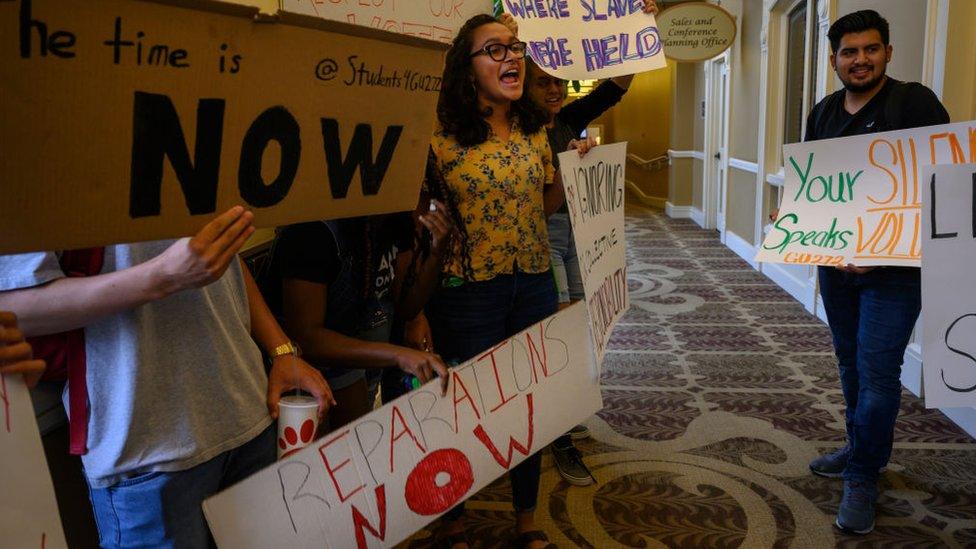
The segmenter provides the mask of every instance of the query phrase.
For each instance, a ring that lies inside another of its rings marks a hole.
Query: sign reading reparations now
[[[440,85],[443,44],[312,17],[282,13],[277,23],[255,23],[256,9],[210,1],[166,3],[112,0],[0,1],[0,140],[4,147],[0,160],[0,253],[70,248],[191,235],[210,219],[236,203],[252,208],[258,226],[404,210],[415,206]]]

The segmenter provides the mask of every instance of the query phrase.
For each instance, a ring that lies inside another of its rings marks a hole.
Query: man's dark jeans
[[[874,480],[889,460],[892,448],[894,426],[900,403],[901,388],[900,375],[904,354],[921,307],[920,270],[916,268],[878,267],[862,275],[844,272],[832,267],[818,267],[821,294],[832,334],[846,406],[847,438],[852,450],[843,478],[857,481]]]
[[[555,313],[557,309],[557,295],[553,275],[549,271],[539,274],[518,273],[500,275],[488,281],[466,282],[459,286],[439,288],[426,308],[427,316],[430,323],[435,350],[447,361],[463,362]],[[514,509],[518,512],[534,510],[537,500],[542,456],[537,452],[510,470]],[[463,504],[445,514],[447,519],[458,519],[463,511]]]

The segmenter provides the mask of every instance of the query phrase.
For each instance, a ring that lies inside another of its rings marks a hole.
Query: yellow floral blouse
[[[540,273],[550,269],[550,255],[546,220],[543,204],[544,186],[553,183],[554,169],[546,132],[542,130],[529,136],[523,133],[516,120],[513,125],[509,140],[505,143],[491,131],[485,143],[470,147],[463,147],[439,128],[434,134],[431,143],[438,170],[454,196],[468,236],[467,243],[474,279],[478,281],[489,280],[500,274],[512,274],[516,265],[521,272]],[[446,261],[443,270],[449,276],[465,277],[456,239],[456,248]]]

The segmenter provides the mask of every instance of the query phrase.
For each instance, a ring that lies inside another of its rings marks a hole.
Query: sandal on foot
[[[532,542],[536,541],[549,542],[547,535],[541,530],[530,530],[532,531],[527,531],[520,534],[515,538],[515,545],[519,547],[528,547]],[[548,542],[544,549],[558,549],[557,545]]]

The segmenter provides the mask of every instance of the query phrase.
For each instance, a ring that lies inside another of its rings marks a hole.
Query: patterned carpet
[[[578,444],[599,483],[582,489],[563,483],[546,454],[537,517],[554,542],[563,547],[784,547],[976,547],[976,442],[937,412],[924,409],[922,402],[905,392],[891,464],[882,479],[877,528],[869,537],[849,538],[834,531],[832,523],[841,494],[841,482],[813,477],[806,468],[810,458],[843,445],[842,400],[828,329],[791,297],[724,247],[715,232],[703,230],[689,220],[672,220],[653,210],[629,208],[627,230],[631,308],[614,333],[603,374],[605,409],[588,422],[594,437]],[[508,481],[503,478],[468,500],[469,534],[476,547],[507,547],[513,532]],[[430,544],[429,532],[420,532],[409,545],[422,548]]]

